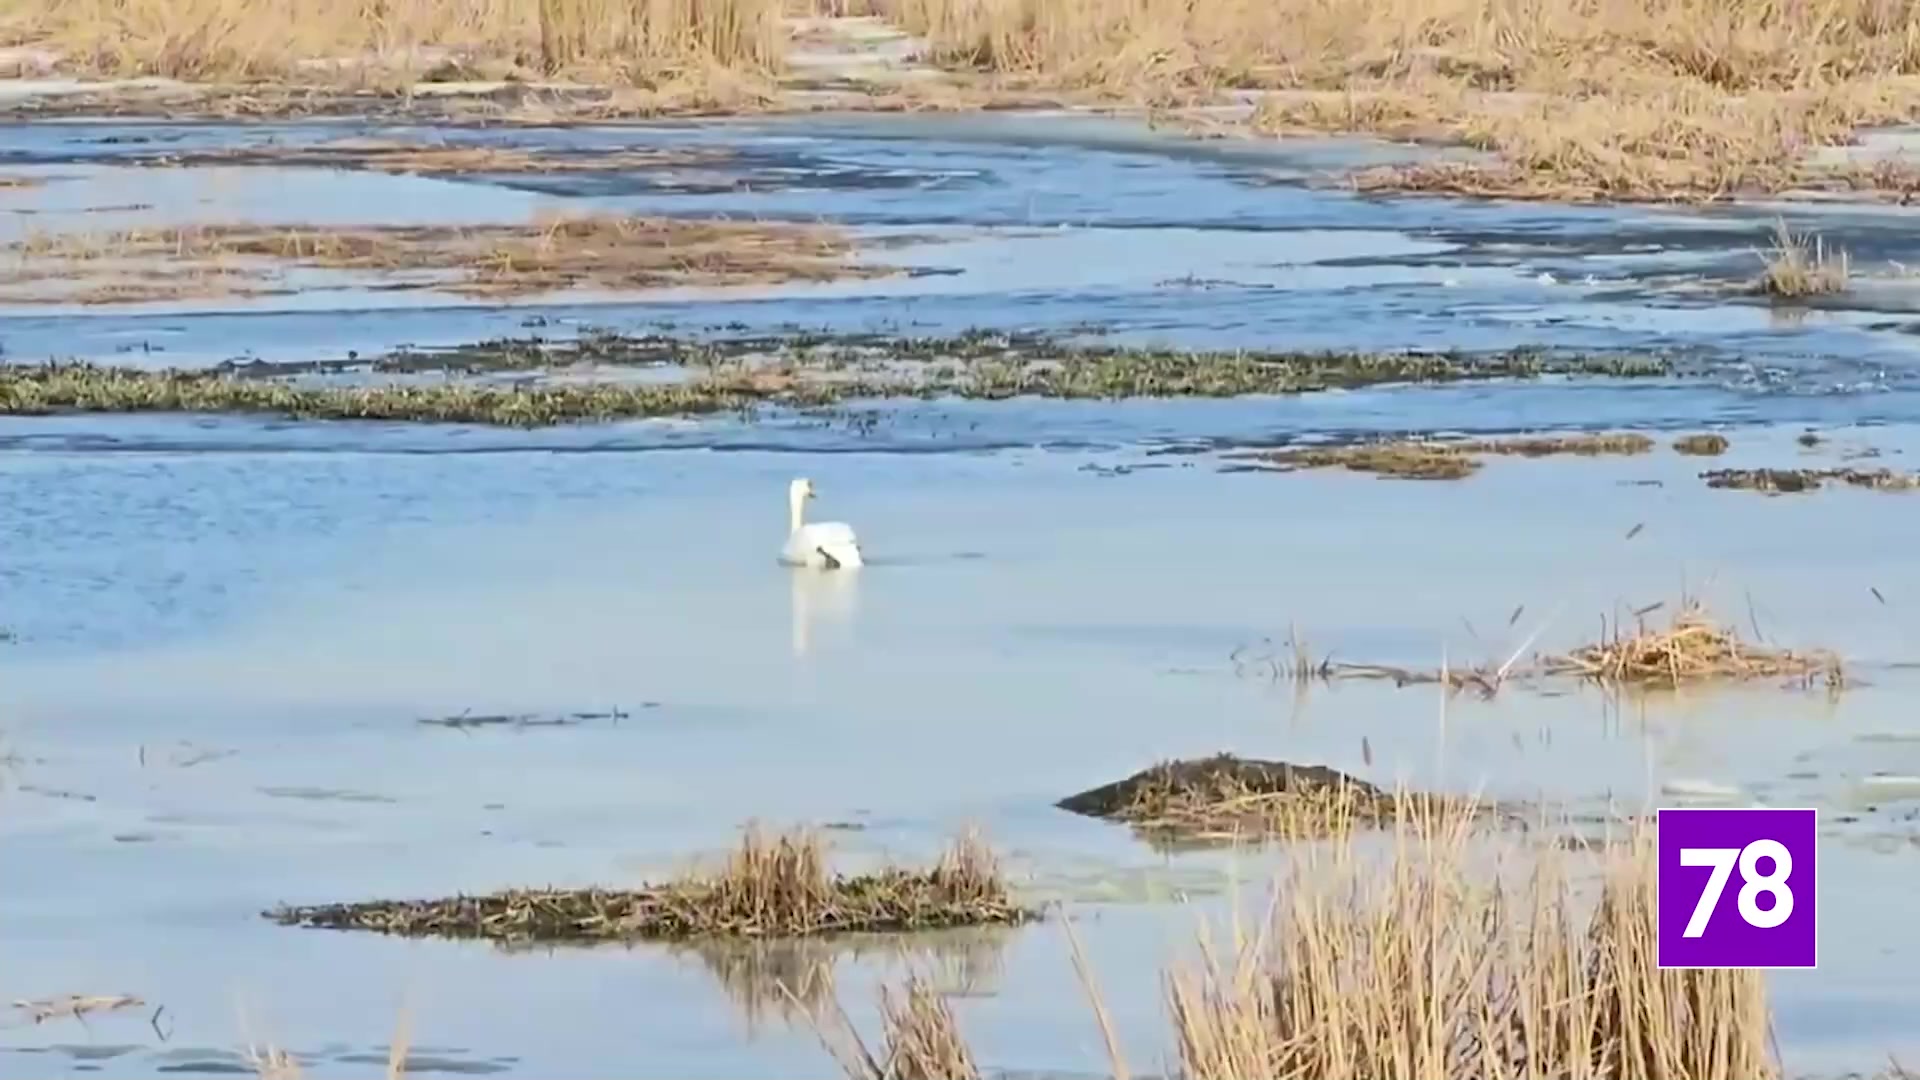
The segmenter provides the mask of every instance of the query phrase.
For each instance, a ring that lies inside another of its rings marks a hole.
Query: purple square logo
[[[1817,812],[1812,809],[1734,809],[1662,808],[1657,811],[1657,960],[1659,968],[1817,968]]]

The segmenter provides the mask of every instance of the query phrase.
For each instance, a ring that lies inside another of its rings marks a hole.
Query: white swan
[[[792,481],[789,487],[790,535],[780,555],[780,561],[788,565],[825,569],[857,568],[864,565],[857,538],[849,525],[839,522],[803,523],[803,511],[805,500],[817,497],[810,480],[804,477]]]

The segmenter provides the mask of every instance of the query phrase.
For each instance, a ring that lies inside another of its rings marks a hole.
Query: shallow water
[[[255,169],[136,170],[115,161],[148,150],[366,134],[354,127],[37,124],[11,132],[0,168],[87,176],[80,206],[144,189],[156,215],[248,214],[275,221],[518,220],[534,202],[814,218],[946,234],[907,256],[958,274],[734,297],[427,309],[341,290],[311,310],[0,312],[6,356],[90,355],[153,366],[251,356],[282,361],[586,326],[1078,327],[1191,346],[1693,348],[1713,361],[1690,378],[1394,388],[1239,401],[873,403],[880,420],[653,421],[535,431],[190,417],[0,418],[0,624],[20,639],[0,648],[0,854],[14,870],[0,896],[0,998],[132,992],[147,1005],[111,1015],[0,1027],[0,1076],[235,1071],[248,1038],[301,1053],[314,1076],[368,1073],[405,1008],[416,1073],[787,1076],[833,1072],[812,1033],[733,1003],[749,961],[649,948],[526,952],[280,928],[257,916],[270,904],[655,877],[727,844],[745,819],[830,822],[845,857],[927,856],[964,821],[982,822],[1029,889],[1067,901],[1136,1070],[1168,1059],[1158,972],[1269,856],[1162,852],[1049,804],[1163,758],[1232,749],[1431,785],[1592,805],[1722,799],[1824,808],[1822,968],[1773,978],[1782,1045],[1796,1070],[1840,1072],[1913,1055],[1919,950],[1902,887],[1919,843],[1920,728],[1902,704],[1918,679],[1909,496],[1842,490],[1779,498],[1706,489],[1695,473],[1718,465],[1832,465],[1869,448],[1897,467],[1920,451],[1919,406],[1904,315],[1836,307],[1790,323],[1750,300],[1702,292],[1748,274],[1762,216],[1355,200],[1288,182],[1357,148],[1201,144],[1061,119],[768,122],[446,134],[451,138],[722,146],[745,190],[663,191],[647,177],[421,179]],[[1520,690],[1492,703],[1370,683],[1296,689],[1258,663],[1295,626],[1318,653],[1426,667],[1579,643],[1599,619],[1694,589],[1768,640],[1841,649],[1864,682],[1839,696],[1767,686],[1642,701]],[[1460,484],[1224,471],[1220,448],[1371,432],[1632,426],[1681,433],[1711,423],[1734,439],[1724,459],[1496,460]],[[961,1022],[992,1069],[1090,1075],[1106,1066],[1058,924],[945,943]],[[774,565],[788,477],[813,476],[822,512],[856,523],[875,562],[856,577],[795,576]],[[463,713],[622,714],[554,727],[451,730],[418,722]],[[902,969],[881,950],[840,961],[842,1001],[869,1022],[876,977]],[[1831,231],[1876,260],[1904,257],[1889,214],[1836,216]],[[0,214],[60,197],[53,184],[0,195]],[[820,959],[810,952],[759,960],[782,971]]]

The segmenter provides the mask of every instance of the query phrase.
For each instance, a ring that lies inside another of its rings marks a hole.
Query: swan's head
[[[792,481],[790,485],[790,500],[796,504],[806,499],[816,498],[816,493],[809,478],[801,477]]]

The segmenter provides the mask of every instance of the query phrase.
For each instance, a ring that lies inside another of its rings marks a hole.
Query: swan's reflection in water
[[[996,992],[1011,931],[1003,926],[897,934],[860,934],[736,943],[714,942],[686,947],[718,981],[742,1018],[749,1039],[773,1022],[789,1029],[806,1029],[825,1010],[832,1012],[836,999],[835,970],[843,961],[858,964],[884,977],[914,973],[944,997],[986,995]]]
[[[859,569],[820,570],[797,568],[790,571],[791,640],[794,657],[806,656],[823,633],[851,622],[857,605]]]

